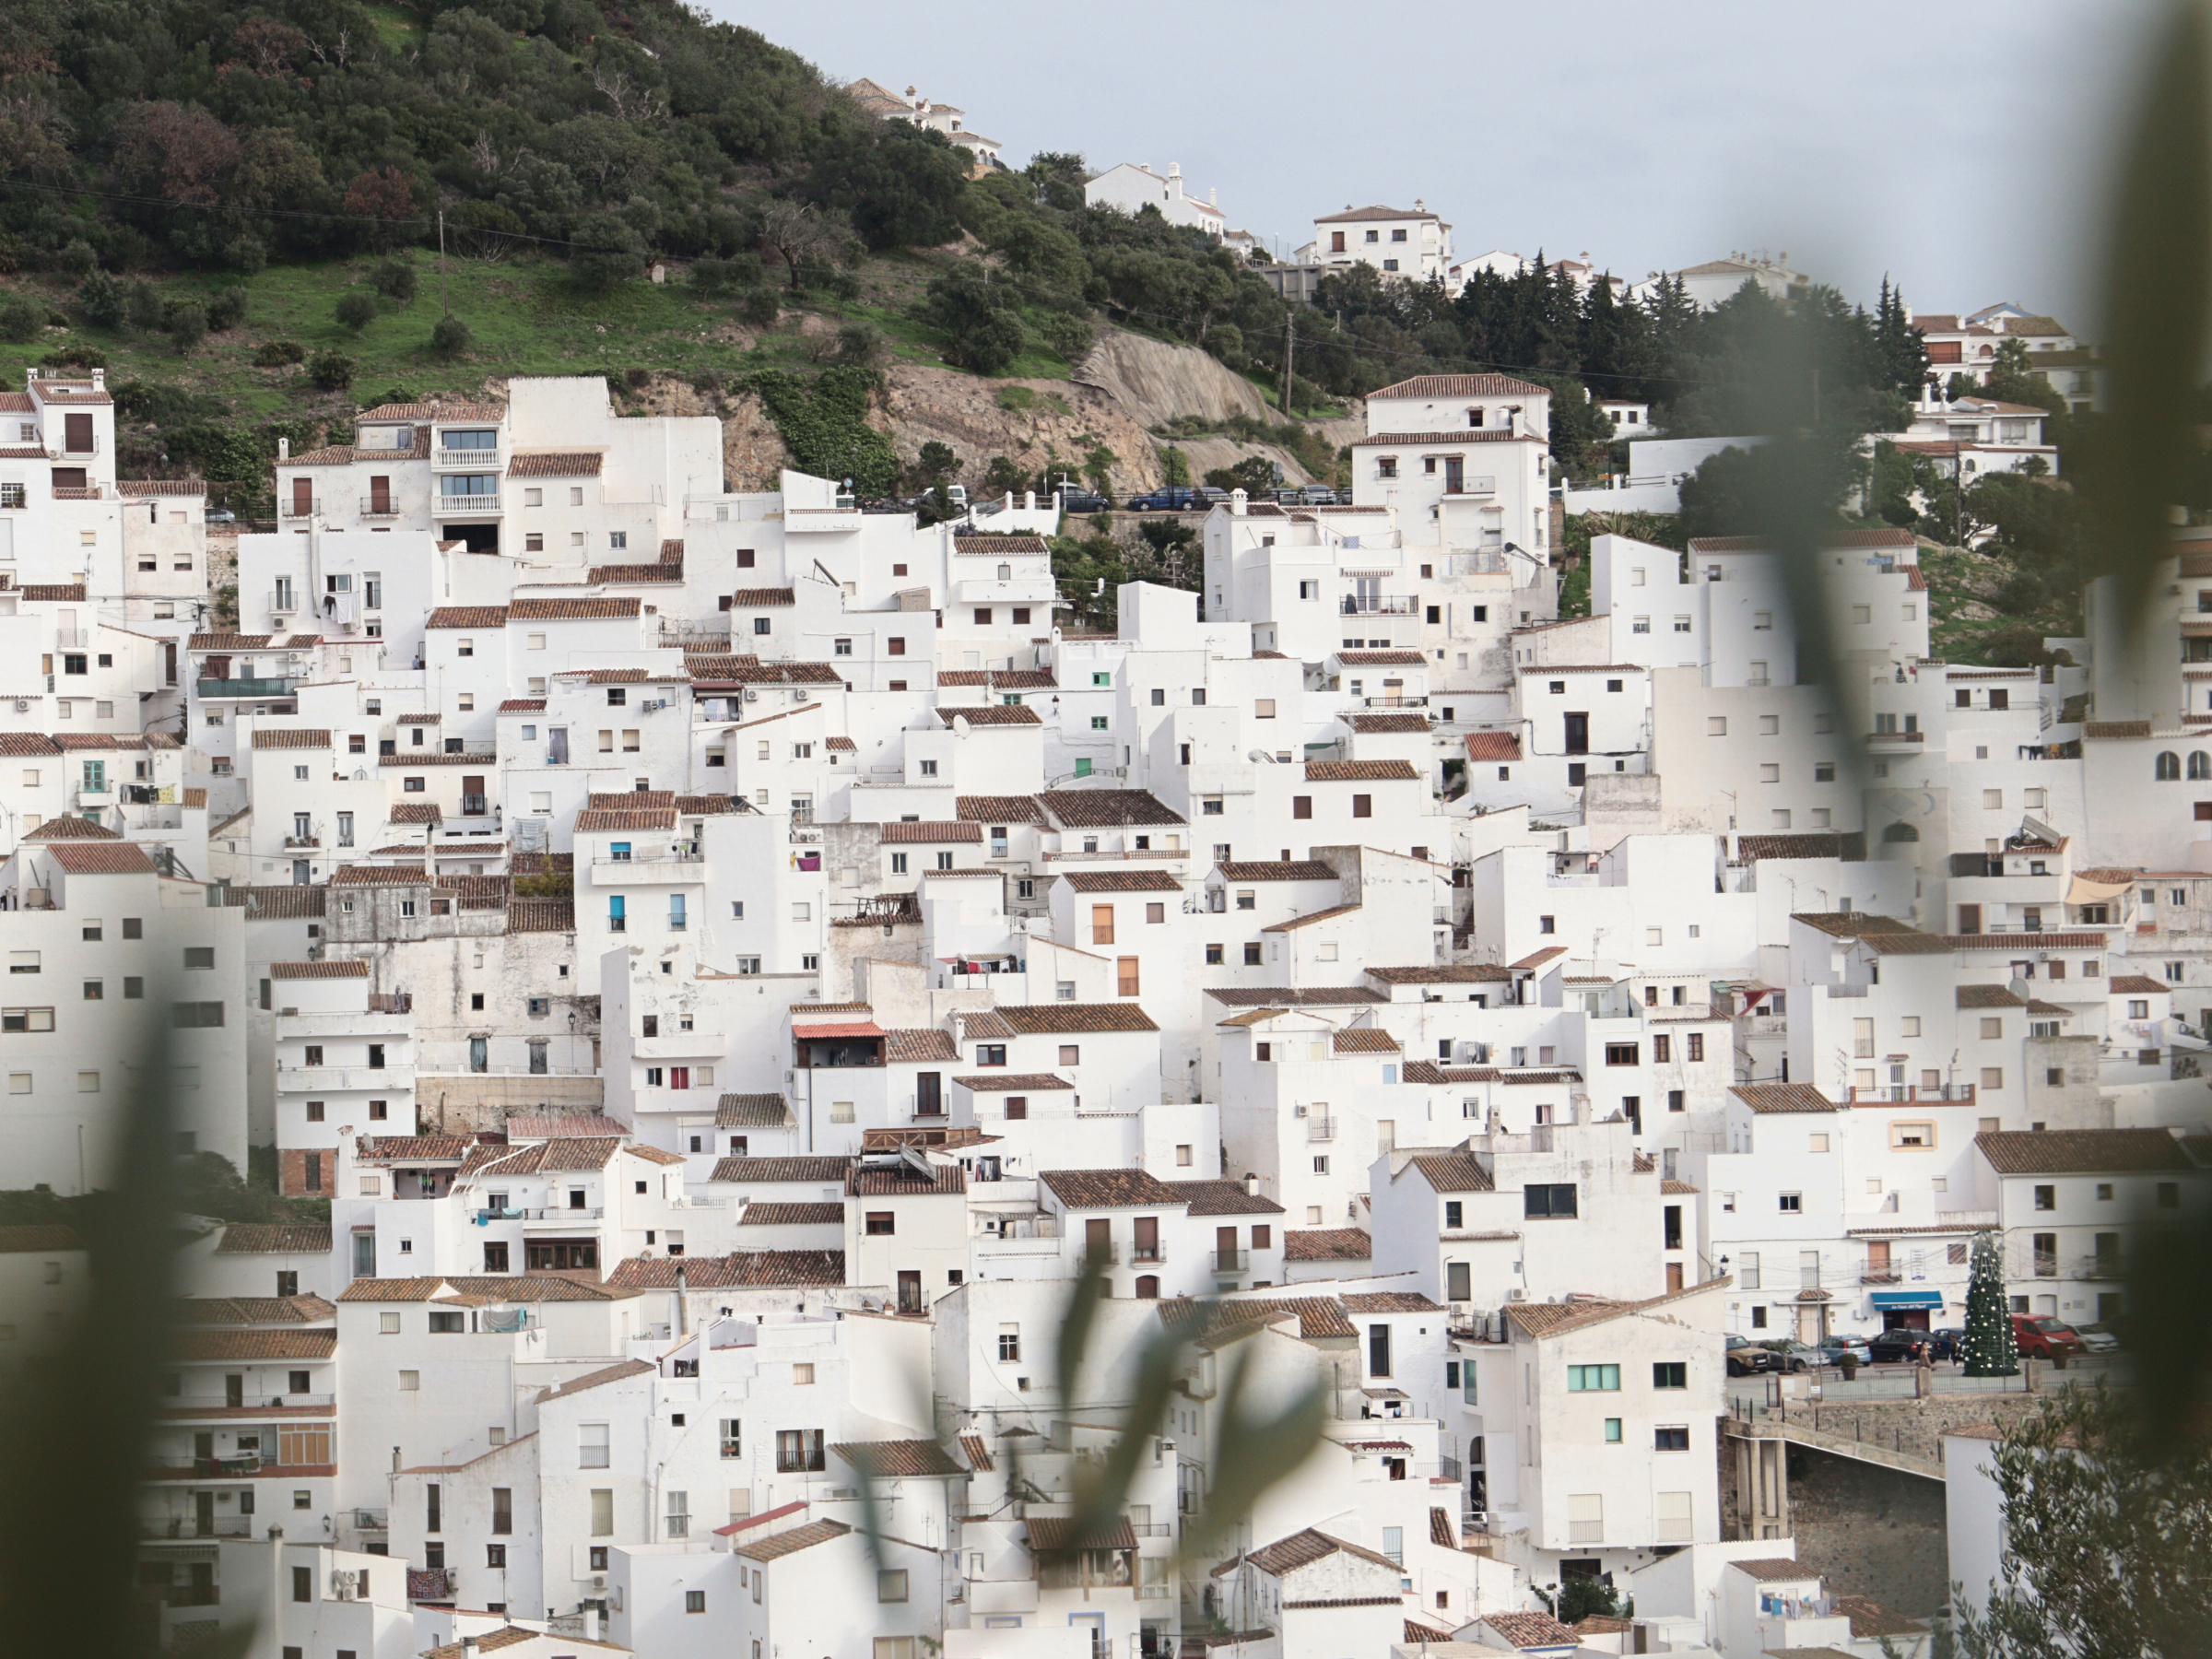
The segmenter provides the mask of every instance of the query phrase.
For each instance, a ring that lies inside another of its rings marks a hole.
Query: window
[[[889,1236],[895,1233],[895,1212],[866,1212],[865,1218],[865,1232],[871,1236]]]
[[[1689,1447],[1689,1431],[1688,1426],[1661,1426],[1654,1429],[1654,1449],[1660,1451],[1688,1451]]]
[[[1574,1218],[1577,1214],[1577,1187],[1571,1183],[1533,1184],[1524,1187],[1524,1217],[1532,1218]]]
[[[1620,1367],[1617,1364],[1582,1364],[1568,1367],[1568,1383],[1570,1392],[1618,1392],[1620,1387]]]
[[[612,1488],[594,1488],[590,1490],[590,1508],[591,1512],[590,1535],[595,1536],[612,1535],[615,1531],[613,1507],[614,1494]],[[594,1550],[594,1557],[603,1557],[605,1551]],[[590,1466],[606,1466],[604,1461],[599,1465]]]
[[[819,1430],[780,1430],[777,1434],[777,1468],[779,1472],[820,1472],[825,1468],[824,1453],[824,1432]]]
[[[1640,1044],[1632,1042],[1610,1042],[1606,1045],[1606,1064],[1609,1066],[1634,1066],[1639,1065]]]
[[[1794,1192],[1786,1192],[1778,1194],[1778,1209],[1781,1213],[1793,1214],[1802,1213],[1802,1194]]]
[[[909,1594],[908,1570],[880,1570],[877,1572],[878,1603],[906,1603]]]
[[[610,1429],[607,1423],[584,1423],[579,1425],[579,1466],[584,1468],[603,1468],[610,1466]]]
[[[1654,1362],[1653,1366],[1653,1387],[1661,1390],[1678,1390],[1687,1388],[1687,1363],[1680,1361],[1669,1362]]]
[[[1061,1044],[1058,1048],[1058,1065],[1065,1066],[1073,1066],[1080,1064],[1080,1050],[1077,1044]]]
[[[685,1594],[685,1611],[687,1615],[698,1614],[702,1615],[706,1612],[706,1594],[704,1591],[686,1590]]]

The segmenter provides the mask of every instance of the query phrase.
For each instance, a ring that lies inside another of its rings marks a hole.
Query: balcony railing
[[[298,683],[294,678],[201,679],[196,682],[197,693],[203,700],[232,698],[265,699],[291,696]]]
[[[1308,1117],[1307,1124],[1309,1143],[1318,1144],[1332,1142],[1335,1136],[1335,1119],[1327,1117]]]
[[[1340,603],[1340,614],[1347,616],[1371,615],[1408,616],[1415,613],[1417,602],[1411,595],[1350,594],[1343,596]]]
[[[501,512],[501,496],[499,490],[480,493],[441,492],[433,498],[438,514],[447,517],[496,514]]]
[[[1853,1087],[1848,1090],[1851,1104],[1943,1102],[1971,1103],[1975,1100],[1977,1086],[1970,1083],[1955,1083],[1938,1086],[1912,1085],[1890,1085],[1869,1087]],[[1830,995],[1840,994],[1831,987]]]
[[[434,465],[441,467],[464,467],[488,471],[496,469],[499,465],[499,452],[496,448],[461,449],[449,449],[441,446],[434,452]]]
[[[137,1535],[145,1540],[171,1540],[203,1538],[246,1538],[251,1536],[255,1517],[250,1514],[202,1518],[195,1516],[140,1517]],[[173,1605],[214,1605],[212,1601],[204,1604],[177,1602],[173,1593],[171,1598]]]
[[[392,518],[399,515],[399,509],[391,498],[366,497],[359,500],[359,515],[364,518]]]
[[[1135,1243],[1132,1245],[1129,1257],[1131,1265],[1158,1265],[1166,1261],[1164,1244],[1158,1241],[1148,1243]]]
[[[287,520],[300,520],[321,515],[322,504],[319,499],[310,499],[303,501],[296,497],[281,501],[279,510],[281,517]]]
[[[1235,1274],[1248,1271],[1250,1264],[1250,1253],[1242,1250],[1216,1250],[1210,1253],[1213,1263],[1213,1271],[1217,1274]]]
[[[225,1458],[153,1455],[147,1460],[158,1473],[181,1472],[207,1478],[243,1478],[257,1475],[265,1467],[275,1467],[274,1461],[254,1453]]]
[[[1426,707],[1430,700],[1427,695],[1394,695],[1368,696],[1360,700],[1366,708],[1414,708]]]

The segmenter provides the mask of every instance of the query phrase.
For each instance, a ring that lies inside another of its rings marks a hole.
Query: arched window
[[[2193,781],[2212,780],[2212,755],[2205,751],[2192,751],[2188,757],[2187,765],[2187,777]]]
[[[1889,843],[1905,842],[1915,842],[1920,839],[1917,828],[1908,822],[1897,821],[1888,826],[1883,833],[1883,841]]]
[[[1158,1300],[1159,1293],[1159,1282],[1157,1276],[1140,1276],[1135,1282],[1135,1297],[1139,1300]]]
[[[2162,751],[2157,756],[2155,763],[2155,777],[2157,781],[2179,781],[2182,776],[2180,757],[2172,751]]]

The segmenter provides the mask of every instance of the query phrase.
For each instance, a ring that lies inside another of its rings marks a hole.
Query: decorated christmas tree
[[[1964,1343],[1964,1371],[1969,1376],[2002,1377],[2018,1374],[2018,1349],[2009,1314],[2001,1247],[1994,1232],[1978,1233],[1972,1244]]]

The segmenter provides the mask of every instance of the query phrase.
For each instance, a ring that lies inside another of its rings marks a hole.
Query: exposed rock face
[[[1152,488],[1162,477],[1152,439],[1131,413],[1102,390],[1065,381],[985,381],[948,368],[900,363],[888,371],[888,388],[875,424],[889,433],[901,461],[913,464],[925,442],[946,443],[960,459],[960,475],[973,488],[993,457],[1002,455],[1032,471],[1048,467],[1077,473],[1084,456],[1098,443],[1113,451],[1119,462],[1111,471],[1111,489],[1117,495]],[[1026,388],[1031,395],[1027,408],[1001,408],[999,395],[1007,387]]]
[[[1163,429],[1179,416],[1195,416],[1213,422],[1238,414],[1263,420],[1273,418],[1255,388],[1197,347],[1165,343],[1111,328],[1101,328],[1093,349],[1072,372],[1076,382],[1104,392],[1143,427]]]
[[[793,458],[758,395],[747,394],[727,399],[722,408],[724,468],[728,488],[735,491],[776,489],[780,471],[794,465]]]

